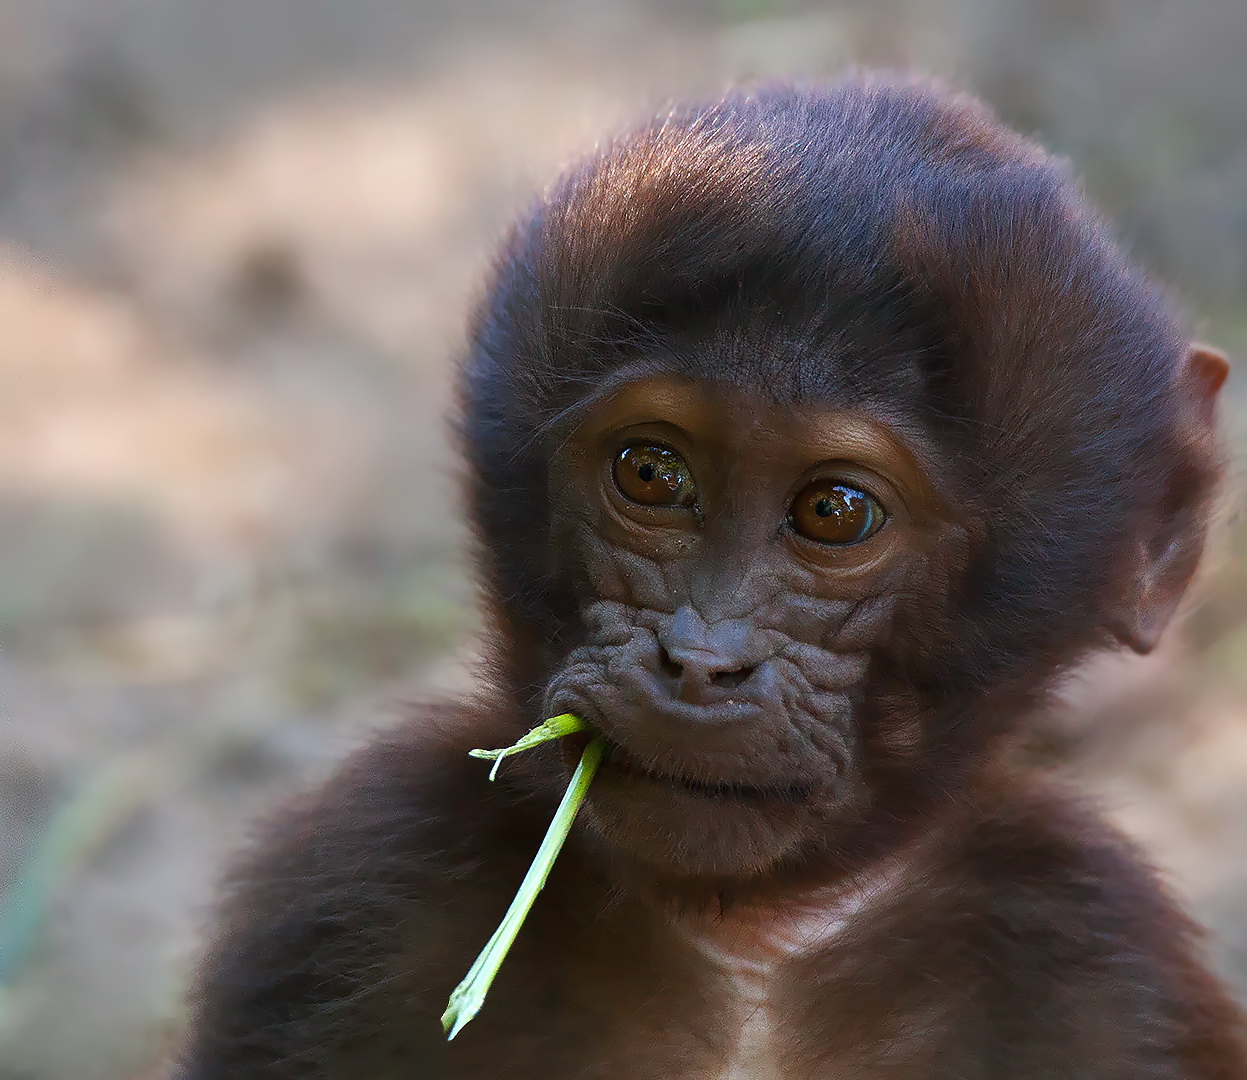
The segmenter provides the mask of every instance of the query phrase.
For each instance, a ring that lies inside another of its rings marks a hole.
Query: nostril
[[[743,664],[737,667],[732,666],[740,663],[740,649],[720,650],[681,642],[669,643],[656,636],[656,649],[649,662],[669,685],[667,689],[678,700],[691,703],[704,703],[742,686],[759,670],[759,664]]]
[[[673,659],[663,644],[659,642],[658,646],[659,664],[661,669],[664,674],[672,678],[682,678],[684,670],[682,665]]]
[[[757,669],[756,665],[743,667],[733,671],[723,671],[713,673],[710,678],[712,685],[726,689],[731,689],[739,687],[747,681]]]

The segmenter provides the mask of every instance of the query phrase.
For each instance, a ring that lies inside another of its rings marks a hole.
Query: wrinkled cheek
[[[635,668],[637,650],[631,634],[623,645],[599,646],[585,646],[573,651],[551,676],[545,690],[546,709],[560,711],[586,709],[594,716],[618,697],[621,683],[627,683],[629,672]]]
[[[794,772],[798,775],[806,775],[816,792],[818,801],[828,807],[852,802],[861,783],[862,751],[858,729],[846,730],[841,725],[816,727],[803,734],[800,745],[795,754]]]
[[[611,601],[636,609],[672,610],[678,603],[676,598],[687,594],[687,584],[679,568],[681,561],[669,549],[651,554],[625,547],[607,540],[585,527],[580,531],[575,544],[576,559],[580,577],[579,591],[584,602]]]
[[[548,692],[552,693],[599,685],[605,681],[605,665],[602,648],[587,646],[575,650],[560,664],[550,677],[548,684]]]

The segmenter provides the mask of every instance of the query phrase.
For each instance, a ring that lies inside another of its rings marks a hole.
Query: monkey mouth
[[[807,785],[795,784],[777,784],[755,785],[737,781],[705,780],[670,772],[641,763],[623,746],[609,740],[600,766],[628,779],[677,788],[709,799],[753,803],[799,803],[809,798],[812,789]]]

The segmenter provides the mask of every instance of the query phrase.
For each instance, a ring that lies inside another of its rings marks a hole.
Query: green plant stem
[[[479,1011],[502,963],[513,943],[538,894],[544,887],[552,866],[565,841],[605,750],[605,740],[599,735],[585,749],[535,857],[504,917],[465,977],[452,993],[441,1020],[448,1039],[452,1039]]]
[[[513,745],[505,748],[493,750],[474,749],[469,752],[470,757],[494,761],[493,765],[488,778],[493,781],[503,760],[507,757],[524,751],[547,741],[551,741],[584,730],[587,724],[574,714],[567,713],[550,718],[531,730]]]

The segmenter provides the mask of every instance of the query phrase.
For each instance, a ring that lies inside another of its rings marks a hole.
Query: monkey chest
[[[784,952],[771,949],[739,948],[712,938],[694,941],[694,945],[714,968],[718,977],[717,993],[725,1057],[713,1080],[786,1080],[787,1072],[782,1063],[783,1032],[781,1027],[780,974],[786,959]]]
[[[719,1062],[705,1080],[792,1080],[793,1076],[822,1075],[801,1061],[803,1039],[797,1037],[798,1017],[810,1006],[804,973],[810,959],[836,947],[858,910],[858,900],[845,903],[814,905],[789,911],[782,916],[749,913],[683,929],[685,940],[706,965],[714,991],[714,1025],[719,1033]]]
[[[553,904],[538,912],[531,932],[496,984],[487,1007],[450,1049],[459,1077],[507,1075],[520,1080],[571,1080],[591,1076],[607,1080],[833,1080],[860,1073],[862,1038],[871,1022],[854,1003],[860,979],[831,970],[838,956],[881,953],[866,926],[886,890],[785,904],[779,911],[730,908],[727,913],[658,921],[641,908],[621,906],[594,920],[577,923],[574,912]],[[885,1068],[869,1075],[900,1075]]]

